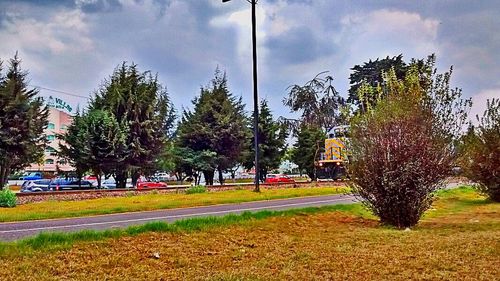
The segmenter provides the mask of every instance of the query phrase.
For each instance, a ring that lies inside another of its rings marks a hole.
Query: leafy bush
[[[466,108],[470,103],[460,100],[461,92],[457,90],[449,90],[448,84],[450,72],[440,75],[427,77],[431,83],[425,88],[420,85],[422,78],[414,68],[403,81],[397,79],[394,70],[385,75],[385,84],[383,90],[387,92],[386,97],[365,113],[354,118],[352,124],[352,158],[350,169],[353,181],[353,191],[363,199],[363,203],[384,223],[401,228],[409,227],[417,224],[421,216],[432,204],[434,191],[438,189],[451,171],[454,155],[451,144],[466,116]]]
[[[187,189],[186,190],[186,194],[205,193],[207,192],[207,188],[205,186],[197,185],[195,186],[193,186]]]
[[[4,190],[0,190],[0,207],[15,207],[16,205],[16,196],[14,192],[7,188],[2,189]]]
[[[477,188],[495,202],[500,202],[500,99],[493,99],[491,102],[487,100],[487,108],[482,117],[477,116],[479,123],[477,128],[471,127],[464,138],[462,155],[460,159],[460,164],[466,176],[479,184]]]

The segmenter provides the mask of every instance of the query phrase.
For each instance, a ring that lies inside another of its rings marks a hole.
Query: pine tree
[[[38,91],[34,89],[28,89],[27,80],[27,72],[23,71],[20,66],[21,61],[16,54],[10,61],[9,69],[6,76],[1,75],[1,61],[0,64],[0,190],[7,182],[7,178],[10,173],[20,170],[25,167],[34,162],[39,162],[43,157],[45,148],[47,141],[43,132],[47,125],[48,113],[48,109],[44,104],[41,98],[37,97]]]
[[[274,120],[271,112],[266,100],[262,100],[260,105],[259,124],[258,136],[259,140],[259,165],[260,169],[259,173],[261,181],[265,181],[267,174],[270,170],[279,168],[282,159],[286,151],[286,144],[287,132],[286,127],[282,125],[277,121]],[[247,153],[245,161],[245,168],[249,169],[254,167],[255,157],[254,159],[255,148],[254,150],[255,145],[254,138],[250,136],[249,145],[249,153]],[[253,125],[251,129],[253,130]]]
[[[152,173],[159,164],[160,158],[166,147],[167,133],[171,129],[175,115],[167,93],[163,86],[159,83],[158,78],[148,71],[140,73],[135,64],[129,66],[124,62],[101,87],[97,92],[90,106],[90,110],[98,109],[110,112],[119,124],[126,125],[127,134],[126,145],[119,155],[126,155],[125,159],[115,165],[117,186],[124,187],[127,176],[131,172],[133,185],[141,173]]]
[[[89,161],[89,154],[90,154],[88,142],[89,137],[87,128],[86,117],[81,115],[79,110],[76,115],[73,117],[72,122],[67,128],[65,134],[58,135],[58,139],[60,140],[59,145],[58,155],[68,161],[75,168],[77,176],[80,179],[86,171],[90,170]]]
[[[101,188],[101,175],[109,175],[115,172],[116,165],[125,160],[126,155],[120,153],[125,150],[126,145],[127,127],[119,124],[113,115],[105,111],[99,110],[92,110],[86,117],[88,144],[88,164],[97,178],[98,188]]]
[[[227,85],[227,77],[217,69],[213,80],[210,86],[206,88],[202,88],[200,96],[193,100],[194,111],[184,111],[178,134],[178,146],[189,148],[198,153],[204,151],[210,155],[209,151],[214,153],[216,168],[219,174],[219,181],[223,184],[222,172],[234,166],[241,161],[247,135],[248,135],[247,120],[244,114],[244,106],[241,100],[233,97],[229,92]],[[207,184],[213,184],[214,170],[210,169],[203,171]]]
[[[319,128],[313,126],[303,125],[302,124],[297,135],[297,140],[293,147],[292,158],[293,162],[298,165],[299,169],[306,172],[306,173],[312,180],[316,180],[315,162],[324,144],[325,135],[323,131]]]

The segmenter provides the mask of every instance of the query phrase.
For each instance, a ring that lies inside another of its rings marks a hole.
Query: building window
[[[62,159],[58,161],[58,164],[62,165],[66,165],[67,163],[67,161],[63,159]]]
[[[67,125],[61,125],[61,129],[60,127],[61,130],[66,130],[67,129]]]
[[[50,164],[48,165],[53,164],[54,164],[54,160],[52,159],[46,159],[45,162],[45,164]]]
[[[54,155],[56,154],[56,150],[53,148],[49,146],[48,146],[45,151],[47,153],[50,155]]]
[[[48,123],[48,125],[47,129],[53,129],[51,130],[55,129],[55,124],[53,123]]]
[[[48,141],[54,141],[55,139],[55,135],[48,135],[47,138]]]

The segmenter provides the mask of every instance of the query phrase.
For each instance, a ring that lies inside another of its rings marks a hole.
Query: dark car
[[[92,182],[86,180],[72,179],[56,179],[52,181],[51,181],[48,188],[51,190],[57,191],[64,190],[80,190],[93,189],[95,188]]]
[[[49,185],[51,181],[50,179],[42,179],[38,180],[28,180],[23,183],[21,187],[21,192],[36,192],[49,191]]]

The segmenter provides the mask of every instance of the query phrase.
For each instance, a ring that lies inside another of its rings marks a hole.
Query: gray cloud
[[[24,62],[24,67],[30,70],[33,84],[85,95],[91,93],[114,69],[121,61],[137,62],[141,69],[158,72],[160,79],[168,88],[177,107],[190,106],[190,101],[211,78],[216,65],[227,71],[230,87],[236,95],[242,95],[246,103],[251,104],[251,61],[249,4],[243,0],[223,4],[217,0],[133,0],[19,1],[0,1],[0,58],[5,60],[18,50]],[[479,102],[500,92],[499,71],[500,27],[500,4],[496,1],[365,1],[361,2],[321,0],[261,0],[258,5],[259,41],[259,75],[261,96],[268,98],[277,115],[286,115],[288,111],[280,103],[288,85],[305,82],[319,72],[327,70],[336,78],[336,87],[343,94],[347,92],[350,67],[370,59],[403,54],[406,59],[424,57],[431,53],[437,53],[440,69],[445,70],[452,64],[455,70],[454,85],[462,87],[466,96],[476,96]],[[86,99],[68,98],[76,103],[84,103]]]

